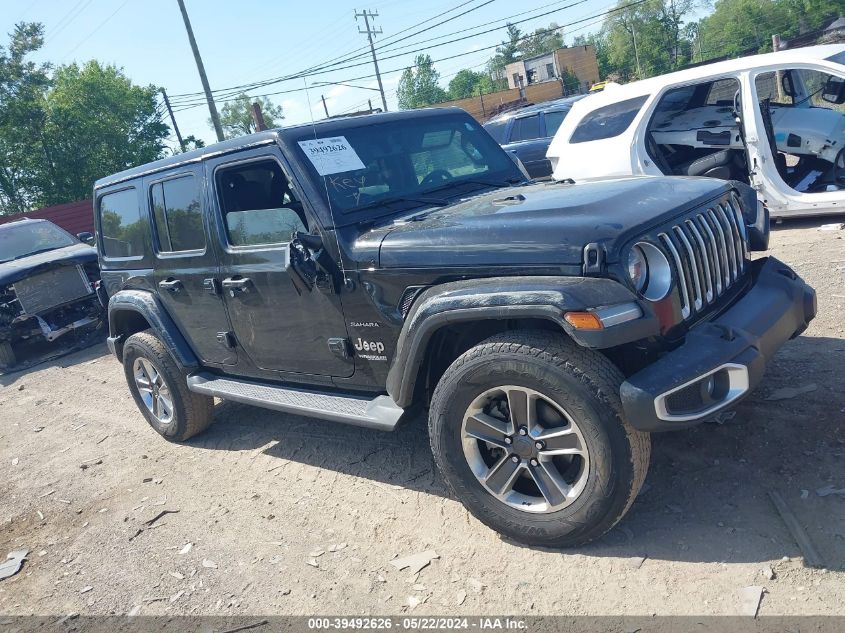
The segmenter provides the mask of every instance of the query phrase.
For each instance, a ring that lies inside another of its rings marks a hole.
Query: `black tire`
[[[17,359],[13,348],[9,341],[0,342],[0,369],[8,369],[13,367],[17,364]]]
[[[213,398],[189,391],[187,387],[186,375],[177,365],[165,346],[155,335],[148,331],[143,331],[130,336],[124,345],[123,352],[124,371],[130,391],[139,409],[153,429],[169,441],[179,442],[184,441],[204,431],[212,423],[213,409]],[[162,423],[143,402],[134,374],[135,361],[141,357],[152,364],[164,380],[172,397],[172,420],[166,424]]]
[[[532,546],[565,547],[581,545],[598,538],[614,527],[629,509],[644,482],[650,458],[650,436],[634,429],[624,419],[619,394],[623,377],[617,368],[601,354],[581,348],[563,335],[537,331],[515,331],[494,336],[465,352],[447,370],[437,385],[431,402],[429,427],[432,450],[437,464],[451,490],[476,518],[504,536]],[[567,411],[580,428],[590,457],[583,489],[574,501],[558,510],[540,514],[525,512],[501,501],[485,489],[472,471],[462,448],[461,429],[464,415],[471,403],[485,391],[504,385],[514,385],[538,392]]]

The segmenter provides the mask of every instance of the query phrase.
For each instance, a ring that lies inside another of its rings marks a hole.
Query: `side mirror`
[[[82,242],[93,246],[94,240],[94,235],[90,232],[85,231],[77,234],[77,238]]]
[[[821,98],[827,102],[836,105],[840,105],[845,103],[845,78],[834,76],[830,76],[826,82],[821,94]]]

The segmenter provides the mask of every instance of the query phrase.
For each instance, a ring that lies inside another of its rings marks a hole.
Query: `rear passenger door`
[[[237,362],[236,350],[228,344],[227,335],[230,329],[218,282],[216,278],[218,263],[214,249],[208,240],[208,202],[204,199],[203,174],[199,165],[180,169],[163,177],[159,174],[146,178],[144,184],[151,219],[154,255],[154,279],[161,302],[197,355],[206,364],[232,365]]]
[[[353,375],[354,360],[332,352],[328,340],[348,337],[339,296],[315,288],[314,292],[298,294],[285,268],[288,246],[294,231],[307,232],[314,227],[281,159],[279,148],[274,147],[249,150],[207,161],[206,177],[214,196],[220,255],[220,280],[236,343],[257,368],[267,371],[342,377]]]
[[[548,142],[542,138],[540,113],[535,113],[530,115],[515,118],[512,125],[510,136],[510,144],[507,149],[518,156],[532,178],[548,176],[550,172],[550,166],[545,156]]]

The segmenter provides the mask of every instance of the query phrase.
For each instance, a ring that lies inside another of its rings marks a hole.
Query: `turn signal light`
[[[587,330],[602,330],[604,327],[602,321],[596,313],[592,312],[567,312],[564,316],[565,320],[576,329]]]

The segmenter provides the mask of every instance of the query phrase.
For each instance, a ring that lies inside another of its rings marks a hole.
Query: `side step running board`
[[[343,423],[386,431],[393,431],[403,411],[389,396],[383,395],[370,399],[336,395],[328,393],[286,388],[224,377],[208,373],[199,372],[189,376],[187,381],[189,390],[202,394],[284,412],[325,419]]]

